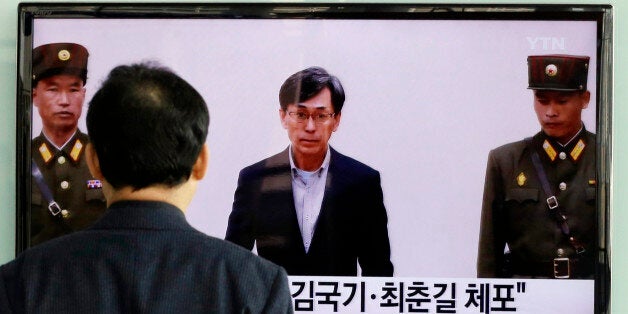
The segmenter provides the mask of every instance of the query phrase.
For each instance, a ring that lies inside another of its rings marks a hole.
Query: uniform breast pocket
[[[99,189],[88,189],[86,192],[86,200],[87,202],[96,201],[105,202],[104,194],[102,193],[102,189],[98,188]]]
[[[31,205],[36,206],[41,206],[42,204],[42,197],[40,193],[35,193],[33,192],[31,196]]]
[[[588,187],[586,188],[585,189],[585,196],[587,203],[594,205],[595,204],[596,196],[596,188],[594,187]]]
[[[507,191],[505,197],[505,201],[514,201],[518,203],[531,202],[538,202],[539,198],[539,190],[530,188],[513,188],[508,190]]]

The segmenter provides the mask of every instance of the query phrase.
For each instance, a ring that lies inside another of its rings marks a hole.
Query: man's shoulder
[[[276,154],[257,162],[242,169],[240,173],[240,178],[261,178],[271,176],[276,177],[274,176],[288,175],[290,170],[290,165],[288,152],[287,149]],[[380,173],[370,166],[356,159],[343,154],[330,147],[331,152],[330,165],[330,171],[339,171],[349,173],[372,175],[377,175]]]
[[[229,273],[270,277],[275,276],[279,270],[278,266],[233,243],[206,234],[192,228],[187,230],[166,231],[162,233],[173,233],[164,237],[156,233],[143,237],[140,230],[131,231],[125,230],[97,230],[89,229],[62,236],[45,242],[25,250],[14,259],[3,267],[25,274],[31,274],[40,273],[44,269],[51,270],[57,268],[63,273],[67,268],[67,261],[71,260],[74,268],[93,267],[97,261],[91,260],[117,260],[121,261],[131,258],[135,259],[146,254],[151,256],[162,255],[167,255],[169,259],[180,261],[179,266],[183,268],[195,265],[204,265],[203,268],[216,266]]]
[[[587,130],[585,130],[585,136],[588,142],[589,141],[595,143],[596,135],[595,133],[590,132]]]
[[[34,150],[39,149],[39,147],[43,144],[41,143],[46,143],[48,145],[54,145],[42,134],[44,133],[40,133],[39,135],[31,139],[31,148]],[[79,129],[78,129],[73,137],[76,139],[80,140],[82,144],[86,144],[89,143],[89,136],[85,133],[84,133]]]
[[[193,251],[199,251],[199,258],[203,258],[220,260],[224,260],[224,263],[230,264],[234,266],[241,267],[244,265],[248,265],[254,268],[273,268],[278,266],[260,257],[248,250],[231,242],[194,230],[191,234],[188,235],[187,248]]]
[[[85,143],[88,143],[89,141],[89,136],[85,133],[84,133],[79,129],[77,129],[75,137]]]
[[[243,306],[261,310],[265,305],[277,282],[287,275],[282,268],[236,245],[197,231],[171,231],[174,235],[164,239],[150,231],[145,236],[138,238],[119,230],[86,230],[48,241],[25,251],[14,260],[0,267],[0,279],[15,298],[21,299],[26,297],[20,291],[41,291],[63,294],[62,304],[69,304],[81,296],[90,295],[95,299],[99,299],[99,291],[107,290],[114,294],[124,291],[131,293],[135,299],[145,295],[146,280],[158,283],[154,288],[172,292],[167,295],[174,309],[190,307],[192,301],[206,298],[206,302],[201,302],[193,308],[206,307],[206,312],[228,312],[223,305],[214,305],[221,301],[228,308]],[[62,284],[69,281],[96,281],[93,285],[81,286]],[[118,303],[108,303],[111,299],[103,300],[103,307],[117,308]],[[51,303],[51,299],[43,298],[40,302]],[[228,289],[228,294],[219,293],[220,289]],[[145,240],[154,237],[158,238],[150,242]],[[84,307],[90,308],[89,304],[79,304]]]
[[[351,172],[368,174],[373,175],[380,174],[377,170],[366,164],[356,159],[343,154],[339,152],[332,148],[331,150],[330,171],[335,170],[340,170],[344,172]]]
[[[40,264],[46,264],[51,265],[68,257],[67,256],[68,246],[65,244],[68,237],[74,238],[75,234],[69,234],[58,237],[36,245],[25,250],[20,253],[11,261],[2,266],[5,270],[32,275],[37,275],[40,271]]]
[[[39,136],[34,137],[31,141],[31,146],[33,150],[34,150],[38,149],[41,144],[47,141],[44,135],[42,134],[37,135]]]
[[[518,153],[522,151],[526,148],[527,144],[526,139],[521,140],[507,143],[497,147],[492,150],[492,154],[497,155],[507,155],[515,153]]]
[[[503,156],[518,155],[524,151],[532,140],[532,143],[541,143],[543,140],[543,136],[541,132],[527,138],[512,142],[507,143],[491,150],[491,154],[494,156]],[[596,138],[595,134],[585,130],[583,136],[587,142],[595,143]]]
[[[286,148],[285,150],[243,168],[240,173],[241,176],[258,176],[275,175],[281,172],[289,172],[290,166],[288,152]]]

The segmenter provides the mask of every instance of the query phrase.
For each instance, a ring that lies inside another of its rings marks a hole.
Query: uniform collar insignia
[[[51,160],[53,156],[50,150],[46,144],[47,143],[42,143],[39,147],[38,149],[41,156],[45,163],[47,163]]]
[[[578,161],[579,158],[582,154],[586,145],[582,139],[579,139],[578,141],[572,150],[571,149],[570,155],[574,161]]]
[[[98,189],[102,188],[102,183],[100,180],[94,179],[90,179],[92,180],[87,180],[87,184],[86,182],[87,188],[88,190],[93,189]]]
[[[84,146],[83,146],[82,142],[78,139],[77,138],[74,144],[70,153],[70,156],[74,162],[77,162],[79,159]]]
[[[556,159],[557,153],[553,146],[550,143],[547,139],[544,141],[542,146],[544,150],[550,159],[552,161],[554,161]]]

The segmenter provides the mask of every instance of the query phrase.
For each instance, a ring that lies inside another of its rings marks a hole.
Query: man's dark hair
[[[137,190],[148,186],[161,184],[172,187],[184,182],[190,177],[192,168],[195,163],[206,140],[209,123],[209,111],[202,97],[191,85],[168,69],[151,63],[118,66],[114,68],[90,102],[87,114],[87,127],[90,140],[96,151],[103,176],[115,189],[130,186]]]
[[[331,100],[334,111],[337,114],[341,112],[345,99],[344,89],[338,78],[330,74],[324,69],[320,67],[310,67],[293,74],[282,84],[279,94],[279,100],[281,108],[284,112],[289,104],[297,104],[308,100],[320,93],[324,88],[328,88],[331,93]]]

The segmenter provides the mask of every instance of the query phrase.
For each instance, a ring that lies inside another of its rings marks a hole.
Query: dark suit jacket
[[[595,139],[595,135],[583,130],[579,137],[575,139],[564,149],[541,131],[529,141],[524,140],[499,147],[489,153],[481,219],[481,226],[477,267],[479,277],[507,277],[513,275],[539,277],[551,277],[553,270],[553,259],[558,257],[579,258],[578,269],[574,269],[576,278],[580,278],[593,276],[597,234]],[[559,226],[558,222],[549,210],[546,200],[549,196],[545,193],[530,156],[536,151],[539,155],[540,160],[552,189],[556,195],[562,212],[566,217],[571,234],[584,245],[585,253],[578,256]],[[580,139],[586,145],[576,160],[569,156]],[[546,140],[555,148],[556,155],[553,162],[542,146]],[[504,253],[504,249],[507,244],[510,251],[509,261]],[[565,153],[565,160],[558,157],[561,151]]]
[[[358,261],[364,276],[393,276],[393,266],[390,260],[390,249],[387,225],[387,215],[384,205],[379,173],[373,169],[332,149],[322,207],[316,224],[312,241],[309,251],[305,251],[296,215],[291,180],[291,171],[287,149],[280,153],[243,169],[240,174],[227,230],[226,239],[251,250],[255,242],[259,255],[284,267],[290,275],[321,275],[356,276]]]
[[[165,202],[117,202],[108,209],[103,218],[86,230],[52,240],[27,250],[13,261],[0,267],[0,313],[147,313],[291,313],[291,299],[286,274],[283,269],[237,246],[203,234],[190,226],[180,210]]]

